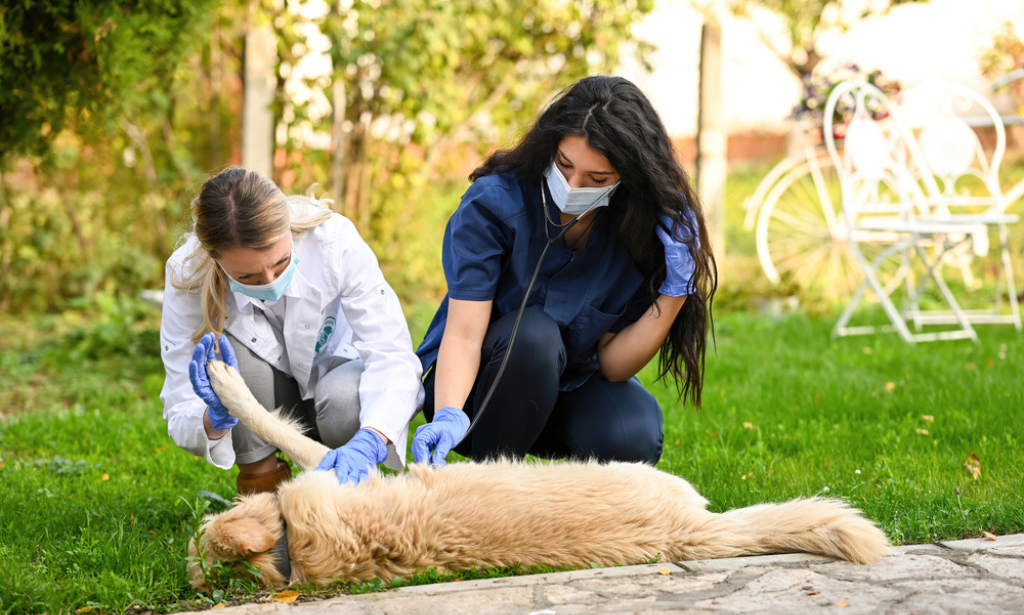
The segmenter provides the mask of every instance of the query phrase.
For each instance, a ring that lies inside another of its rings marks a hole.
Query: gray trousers
[[[279,407],[282,412],[300,421],[307,428],[306,435],[333,449],[341,446],[349,441],[360,427],[359,383],[365,365],[358,359],[346,362],[334,368],[318,381],[313,400],[303,400],[296,381],[292,377],[277,369],[258,356],[228,333],[229,339],[236,354],[240,373],[257,401],[269,411]],[[257,462],[275,453],[277,448],[254,435],[244,424],[238,423],[232,429],[232,439],[237,465]]]

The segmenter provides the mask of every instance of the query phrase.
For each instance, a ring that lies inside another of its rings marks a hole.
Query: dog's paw
[[[223,362],[214,360],[207,364],[207,372],[214,390],[221,402],[231,414],[239,418],[245,418],[250,409],[260,407],[250,390],[237,370]]]

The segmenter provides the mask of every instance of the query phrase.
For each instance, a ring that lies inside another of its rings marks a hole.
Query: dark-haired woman
[[[657,463],[662,451],[662,413],[659,404],[634,376],[660,351],[661,376],[672,374],[683,397],[700,404],[705,348],[717,275],[703,215],[663,125],[647,98],[634,84],[622,78],[597,76],[578,81],[550,103],[517,147],[494,154],[470,176],[472,183],[447,226],[442,259],[449,290],[417,351],[426,372],[424,413],[430,422],[417,430],[412,448],[415,461],[441,465],[451,449],[476,460],[505,456],[569,457]],[[485,410],[467,437],[467,431],[504,360],[517,313],[542,253],[548,245],[504,371]]]

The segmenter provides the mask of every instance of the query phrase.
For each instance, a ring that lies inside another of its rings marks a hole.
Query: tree
[[[71,118],[77,118],[76,129],[95,135],[116,130],[120,119],[146,99],[154,88],[162,87],[203,40],[215,0],[12,0],[0,8],[0,165],[17,155],[42,155],[48,152],[54,138],[65,128]]]
[[[633,23],[653,8],[653,0],[592,0],[586,3],[543,0],[344,0],[332,3],[329,11],[280,11],[276,15],[283,79],[296,69],[309,49],[323,48],[322,36],[326,36],[333,70],[331,76],[308,79],[305,85],[330,101],[337,118],[324,113],[322,103],[282,100],[283,117],[293,130],[300,125],[333,135],[334,156],[344,161],[336,191],[344,212],[365,228],[376,218],[387,187],[400,188],[432,177],[438,163],[460,146],[478,151],[506,141],[507,132],[529,120],[556,89],[588,74],[607,72],[616,65]],[[286,145],[291,148],[303,146],[292,129]],[[370,189],[382,199],[374,206]],[[649,46],[638,43],[641,56]]]

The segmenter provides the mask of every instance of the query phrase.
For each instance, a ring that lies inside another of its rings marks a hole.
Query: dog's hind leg
[[[234,368],[220,361],[212,361],[207,364],[207,371],[214,389],[224,406],[257,436],[282,450],[301,468],[305,471],[315,468],[330,450],[326,446],[303,435],[297,423],[284,418],[277,412],[271,413],[261,406],[251,393],[241,376]]]

